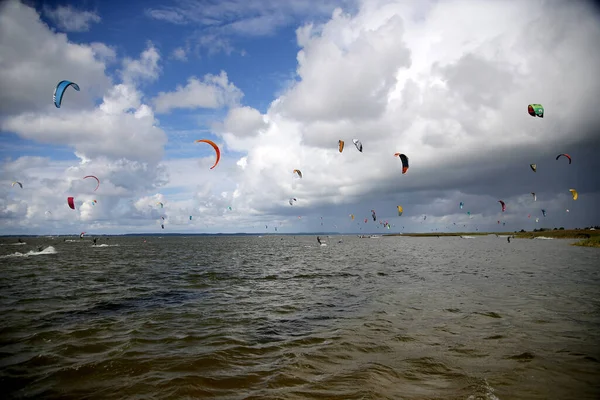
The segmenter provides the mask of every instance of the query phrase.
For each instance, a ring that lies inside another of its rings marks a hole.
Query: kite
[[[80,90],[79,86],[75,83],[70,81],[64,80],[58,83],[54,91],[53,96],[53,101],[56,107],[56,108],[60,108],[62,102],[63,94],[67,87],[72,86],[76,91],[80,91]]]
[[[569,190],[572,194],[573,200],[577,200],[578,198],[578,192],[574,189],[569,189]]]
[[[344,142],[343,140],[339,140],[338,143],[338,148],[340,153],[342,153],[342,152],[344,148]]]
[[[536,117],[543,118],[544,116],[544,109],[542,105],[540,104],[529,104],[528,107],[528,112],[532,117]]]
[[[559,154],[556,158],[557,161],[561,156],[565,156],[569,160],[569,164],[571,164],[572,160],[570,156],[568,154],[564,153],[565,154]]]
[[[97,183],[97,185],[95,189],[93,190],[96,191],[99,187],[100,183],[99,179],[96,176],[90,175],[86,176],[82,179],[90,178],[92,178],[96,179]]]
[[[404,154],[399,153],[395,153],[394,156],[398,156],[402,162],[403,167],[402,168],[402,174],[404,174],[408,171],[409,167],[409,162],[408,157]]]
[[[354,143],[359,152],[362,152],[363,148],[362,143],[357,139],[353,139],[353,143]]]
[[[497,202],[501,203],[502,211],[503,212],[505,212],[506,208],[504,201],[500,200]]]
[[[214,164],[210,169],[214,169],[219,162],[220,158],[220,152],[219,148],[213,141],[206,139],[199,139],[201,140],[196,140],[195,143],[206,143],[210,145],[214,148],[216,155],[216,160]]]

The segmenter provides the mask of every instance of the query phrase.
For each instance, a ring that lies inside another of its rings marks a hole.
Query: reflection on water
[[[314,237],[150,237],[145,244],[140,237],[102,238],[95,247],[90,241],[27,237],[25,245],[13,246],[14,239],[2,238],[0,288],[0,381],[8,398],[144,398],[307,399],[501,399],[598,398],[600,394],[600,296],[600,251],[569,246],[569,241],[507,240],[493,236],[470,239],[383,237],[376,240],[353,237],[331,238],[327,246],[319,247]]]

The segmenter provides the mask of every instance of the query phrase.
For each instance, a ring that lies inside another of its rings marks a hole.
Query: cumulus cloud
[[[173,92],[160,92],[154,100],[156,110],[160,113],[166,113],[175,108],[193,109],[198,108],[210,108],[214,109],[237,104],[244,94],[233,84],[229,82],[226,72],[222,71],[219,75],[206,74],[202,82],[194,77],[188,79],[188,84],[184,87],[180,86]]]
[[[1,130],[15,132],[26,139],[33,139],[39,142],[72,146],[87,157],[98,157],[103,156],[115,159],[124,158],[157,163],[162,159],[166,136],[162,130],[156,126],[153,113],[150,107],[141,103],[140,94],[136,89],[121,83],[110,90],[99,107],[93,110],[70,111],[52,114],[42,114],[26,113],[5,119]]]
[[[100,16],[96,13],[91,11],[83,11],[77,10],[69,5],[67,6],[59,6],[53,9],[46,6],[44,8],[44,14],[61,29],[68,32],[79,32],[88,31],[90,28],[92,23],[99,23],[101,20]]]
[[[147,49],[142,52],[139,59],[133,59],[128,57],[123,60],[123,68],[121,71],[121,75],[123,82],[131,84],[139,83],[143,81],[153,81],[158,78],[160,71],[160,67],[158,64],[160,57],[158,50],[154,47],[152,43],[148,43]]]
[[[69,41],[66,35],[52,33],[47,25],[42,22],[37,12],[15,0],[11,0],[0,5],[0,52],[2,56],[0,66],[0,115],[14,114],[27,110],[41,110],[54,108],[52,101],[52,94],[57,83],[62,80],[66,79],[79,83],[81,90],[76,96],[65,96],[62,104],[71,109],[92,107],[96,98],[101,95],[111,85],[111,81],[105,74],[106,60],[112,56],[112,52],[107,46],[98,44],[90,46],[75,44]]]
[[[143,102],[143,96],[135,84],[157,78],[159,54],[151,45],[136,59],[128,58],[124,60],[122,74],[123,82],[113,86],[105,71],[105,63],[116,61],[116,51],[98,41],[87,45],[73,45],[64,34],[53,32],[41,22],[34,9],[14,1],[3,4],[0,10],[0,48],[3,57],[0,66],[0,80],[3,86],[1,130],[3,143],[10,143],[12,135],[48,145],[47,155],[63,146],[73,150],[78,160],[70,159],[60,161],[47,157],[22,157],[4,160],[0,197],[0,218],[14,220],[12,224],[2,224],[2,232],[51,230],[64,233],[89,227],[93,229],[106,229],[123,224],[148,224],[147,220],[134,221],[136,215],[131,200],[150,192],[157,192],[168,180],[168,171],[161,162],[167,138],[155,119],[152,108]],[[51,97],[56,82],[66,78],[76,81],[83,90],[66,92],[61,109],[54,108]],[[94,192],[95,184],[83,179],[84,175],[95,175],[100,179],[102,192]],[[73,211],[65,205],[67,196],[75,196],[77,208]],[[23,188],[18,191],[10,184],[14,179],[23,182]],[[98,94],[101,99],[100,105],[94,104]]]
[[[144,197],[137,197],[141,193],[156,190],[166,183],[168,174],[164,165],[154,166],[124,159],[116,161],[101,158],[86,160],[84,156],[78,164],[71,161],[55,161],[48,158],[27,156],[5,162],[2,167],[3,176],[18,179],[23,183],[23,189],[15,190],[8,181],[2,180],[0,188],[0,218],[12,220],[10,224],[2,224],[2,233],[41,231],[53,234],[70,233],[93,229],[98,230],[120,226],[146,226],[153,224],[159,217],[159,212],[153,204],[153,208],[148,207],[149,213],[138,204]],[[102,190],[95,191],[96,180],[82,178],[90,174],[99,177]],[[69,209],[66,199],[69,195],[74,197],[76,210]]]
[[[364,2],[358,14],[352,15],[336,10],[324,25],[306,25],[298,29],[298,82],[275,101],[267,112],[268,128],[254,137],[243,141],[234,135],[223,135],[227,145],[247,153],[240,189],[252,208],[265,212],[273,212],[273,201],[284,205],[290,195],[298,198],[297,206],[286,208],[310,212],[332,204],[342,205],[343,212],[381,207],[392,217],[397,203],[406,204],[403,221],[421,222],[423,213],[434,214],[429,223],[445,223],[442,217],[465,218],[456,205],[463,199],[469,199],[481,225],[494,219],[523,218],[520,207],[510,208],[506,214],[499,213],[497,199],[504,198],[508,205],[528,197],[531,186],[543,191],[558,222],[574,221],[558,203],[577,174],[588,176],[586,168],[553,164],[555,154],[568,150],[583,158],[583,141],[598,148],[593,127],[600,127],[600,121],[590,106],[600,91],[600,79],[590,79],[591,70],[600,68],[600,54],[589,54],[589,49],[600,37],[597,15],[584,4],[561,3],[523,13],[518,2],[489,2],[478,4],[467,1],[432,2],[423,8],[397,1]],[[541,174],[529,175],[528,163],[545,161],[545,175],[554,177],[552,185],[541,186]],[[543,102],[547,113],[544,120],[530,117],[526,111],[527,103]],[[407,154],[412,162],[408,174],[401,176],[399,160],[392,155],[399,151]],[[294,189],[291,170],[300,167],[305,177]],[[362,154],[352,147],[351,139],[359,138],[365,147]],[[346,148],[341,155],[337,151],[337,139],[346,140]],[[246,130],[240,125],[237,130],[252,132],[252,122],[248,121]],[[588,185],[590,197],[600,189]],[[596,211],[587,210],[588,217],[599,217]]]
[[[257,110],[251,107],[244,106],[230,109],[223,123],[215,126],[216,129],[222,131],[223,134],[231,134],[238,137],[253,136],[257,134],[268,126],[268,123],[263,115]]]

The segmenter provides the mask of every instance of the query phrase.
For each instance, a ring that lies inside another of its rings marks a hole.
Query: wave
[[[27,243],[25,242],[22,242],[18,243],[8,243],[0,244],[4,246],[5,245],[24,245]]]
[[[0,257],[1,258],[22,257],[26,257],[40,255],[58,254],[53,246],[49,246],[41,251],[33,251],[33,250],[26,253],[22,253],[18,252]]]
[[[97,245],[92,245],[91,247],[99,248],[100,247],[116,247],[120,246],[118,244],[112,245],[104,244],[101,244]]]
[[[554,239],[550,237],[538,236],[539,237],[535,237],[535,239],[550,240]]]

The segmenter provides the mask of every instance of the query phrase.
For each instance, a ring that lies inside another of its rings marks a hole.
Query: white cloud
[[[160,57],[158,50],[154,47],[152,43],[148,43],[147,49],[142,52],[139,59],[124,58],[123,63],[123,68],[121,72],[121,75],[123,82],[133,84],[141,82],[145,80],[149,81],[153,81],[157,79],[160,72],[160,68],[158,64]]]
[[[114,48],[108,46],[103,43],[97,42],[93,42],[89,44],[94,53],[99,60],[103,61],[108,64],[114,62],[116,59],[116,52]]]
[[[78,32],[89,31],[91,23],[98,23],[102,20],[97,13],[89,11],[83,11],[77,10],[69,5],[67,6],[59,6],[54,9],[46,6],[44,8],[44,14],[51,20],[61,29],[68,32]]]
[[[251,107],[245,106],[230,109],[223,123],[214,126],[215,129],[222,132],[222,134],[229,134],[240,137],[251,136],[257,135],[258,133],[267,128],[268,124],[263,115],[257,110]]]
[[[246,51],[242,49],[236,50],[234,43],[236,38],[245,37],[257,37],[274,35],[280,27],[288,26],[298,21],[302,18],[311,19],[321,19],[327,16],[335,7],[347,5],[354,7],[356,0],[322,0],[318,1],[310,0],[227,0],[211,3],[199,0],[176,1],[173,5],[147,9],[144,14],[150,18],[179,25],[188,25],[195,28],[194,33],[190,36],[196,43],[199,48],[207,48],[210,55],[220,52],[230,54],[235,51],[245,56]]]
[[[183,14],[173,10],[162,10],[146,9],[145,14],[149,17],[157,20],[161,20],[175,24],[185,24],[188,22]]]
[[[101,105],[93,110],[70,111],[62,113],[46,114],[25,113],[14,117],[7,118],[2,125],[2,130],[16,133],[25,138],[45,143],[66,145],[74,147],[76,151],[90,158],[105,156],[114,159],[124,158],[157,163],[162,159],[163,149],[167,139],[163,131],[155,125],[155,120],[151,109],[140,101],[140,93],[133,87],[122,84],[114,87],[105,97]]]
[[[52,94],[57,83],[65,78],[79,84],[82,92],[70,93],[63,98],[63,106],[71,109],[88,108],[93,106],[95,98],[101,95],[111,85],[111,81],[105,74],[105,61],[110,52],[106,46],[95,45],[89,46],[70,43],[65,34],[53,34],[41,20],[35,10],[16,1],[7,1],[0,6],[0,88],[0,115],[15,114],[25,111],[53,109]]]
[[[187,57],[186,50],[181,47],[175,48],[172,54],[172,58],[173,58],[180,61],[187,61]]]
[[[292,195],[298,198],[298,209],[309,210],[330,204],[348,204],[349,210],[387,201],[388,215],[393,215],[394,203],[406,201],[405,216],[415,215],[421,207],[436,213],[443,209],[435,205],[435,198],[448,196],[447,189],[460,190],[466,198],[471,178],[477,175],[484,191],[506,191],[497,195],[512,201],[516,186],[514,179],[504,176],[507,163],[518,159],[527,167],[528,159],[541,157],[541,151],[553,153],[566,143],[590,139],[591,131],[582,128],[599,122],[590,106],[600,91],[600,79],[590,79],[592,70],[600,68],[600,54],[590,55],[589,50],[600,38],[600,29],[596,18],[581,4],[561,5],[523,13],[518,2],[489,2],[480,4],[469,1],[436,2],[416,11],[410,3],[382,1],[375,3],[365,1],[358,15],[350,16],[337,10],[324,26],[306,25],[298,30],[298,82],[273,103],[267,113],[268,128],[253,137],[240,138],[232,134],[223,134],[227,147],[247,153],[239,187],[250,208],[269,212]],[[544,120],[530,118],[525,107],[532,102],[543,102],[548,114]],[[398,151],[407,153],[412,166],[407,175],[401,175],[399,160],[392,155]],[[253,132],[256,119],[238,120],[235,132]],[[291,170],[301,168],[305,177],[294,187]],[[497,212],[494,199],[480,211],[488,216]],[[363,141],[364,153],[359,153],[351,143],[353,137]],[[337,153],[337,139],[346,140],[346,148],[342,154]],[[557,192],[549,191],[548,196],[554,198]],[[411,18],[418,11],[421,19]]]
[[[173,109],[178,108],[194,109],[197,108],[220,108],[237,104],[243,96],[242,92],[232,83],[229,82],[227,75],[223,70],[219,75],[206,74],[203,81],[193,77],[188,80],[188,84],[184,87],[180,86],[173,92],[160,92],[154,101],[157,112],[162,113],[166,113]]]
[[[143,163],[124,160],[113,161],[106,159],[84,160],[78,165],[73,166],[73,161],[53,161],[47,158],[33,157],[22,157],[2,164],[3,176],[11,175],[17,177],[23,184],[23,189],[16,190],[3,180],[0,189],[0,216],[13,219],[11,226],[3,226],[2,232],[14,232],[20,229],[42,230],[46,233],[71,233],[83,230],[110,228],[114,226],[116,221],[126,224],[147,226],[153,224],[161,213],[155,207],[147,211],[138,206],[143,197],[136,197],[140,193],[156,190],[167,182],[165,166],[156,167]],[[95,192],[96,180],[82,178],[87,175],[95,175],[101,181],[99,190]],[[75,210],[69,209],[66,198],[73,195],[76,206]],[[163,198],[157,194],[155,198]]]

